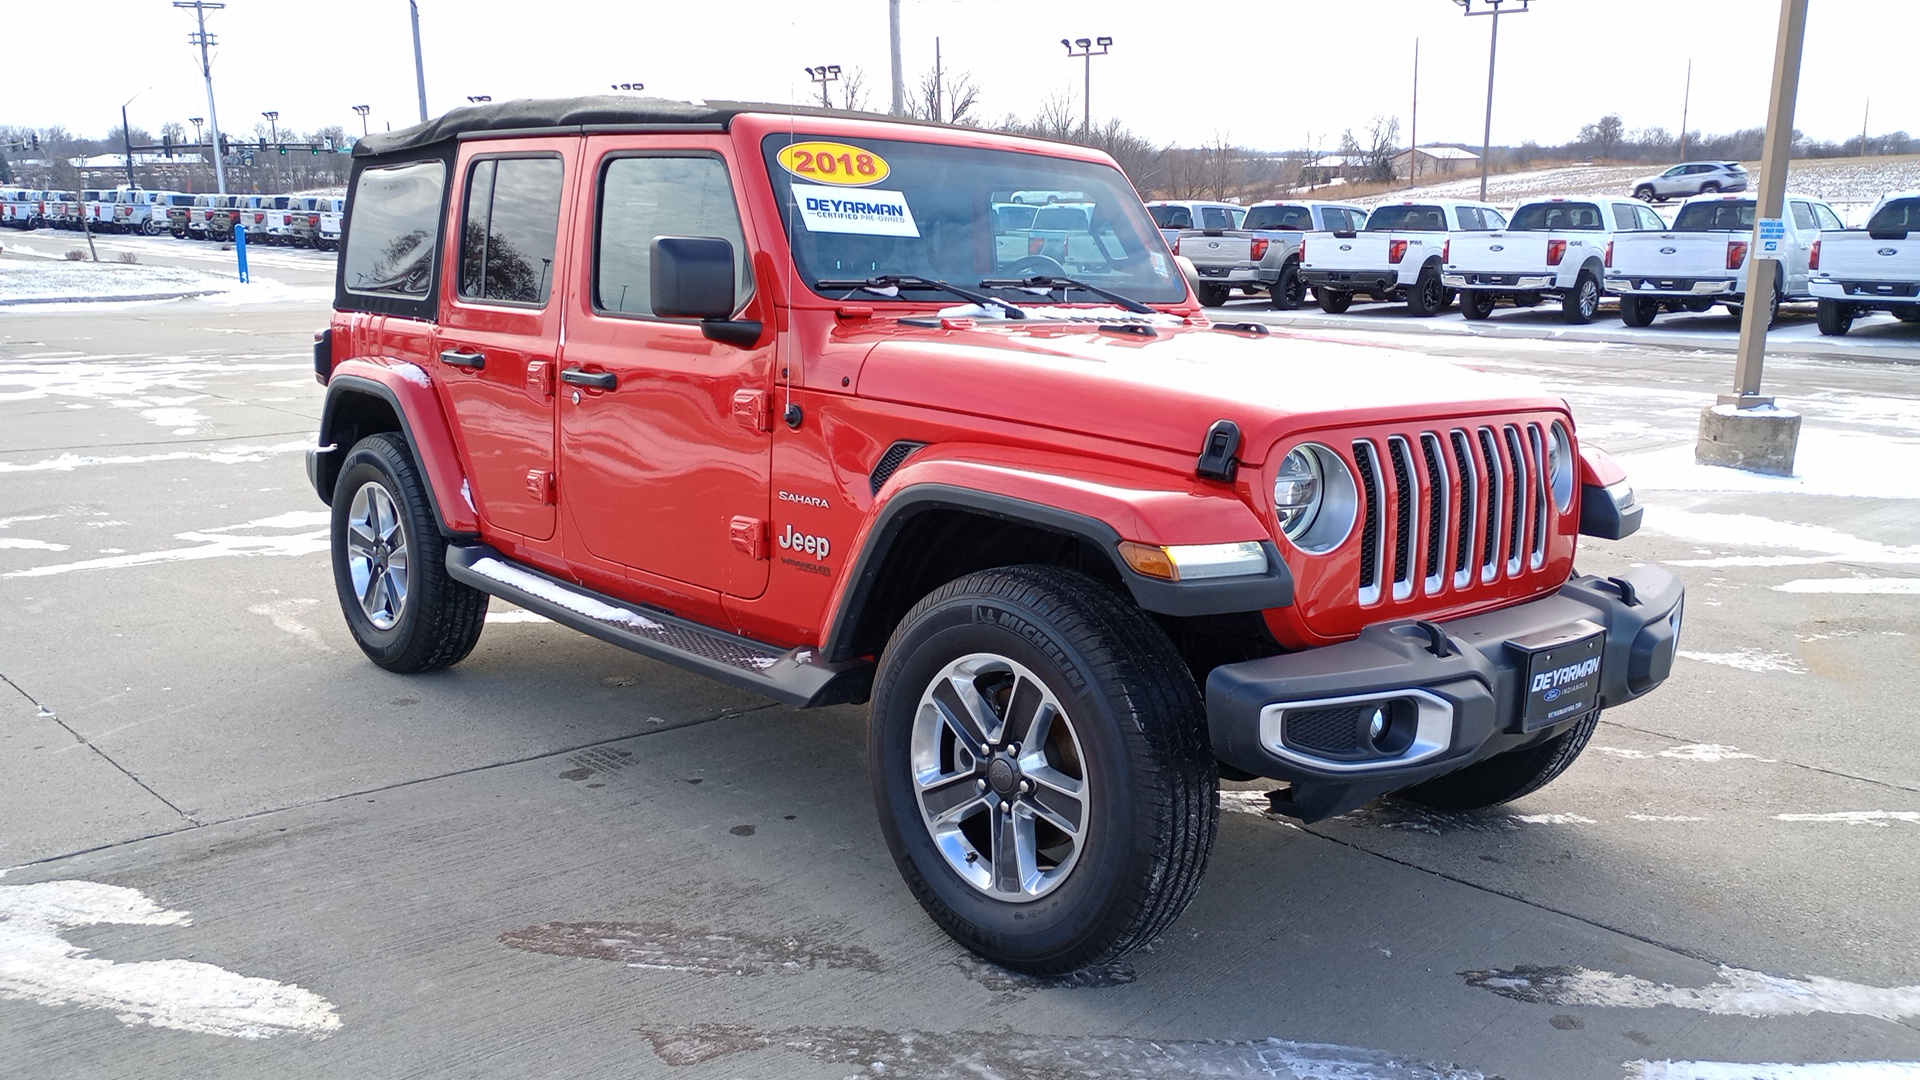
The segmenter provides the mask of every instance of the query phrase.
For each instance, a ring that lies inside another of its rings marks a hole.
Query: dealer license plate
[[[1525,692],[1522,705],[1520,729],[1526,732],[1579,716],[1597,707],[1605,636],[1603,628],[1589,620],[1579,620],[1569,626],[1507,642],[1509,646],[1527,656]]]

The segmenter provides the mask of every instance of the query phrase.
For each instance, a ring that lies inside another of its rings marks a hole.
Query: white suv
[[[1686,162],[1672,167],[1662,173],[1637,179],[1632,186],[1633,196],[1645,202],[1717,192],[1735,192],[1747,190],[1749,173],[1740,163],[1731,161]]]

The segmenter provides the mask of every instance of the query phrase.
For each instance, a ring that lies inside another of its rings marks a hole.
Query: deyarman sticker
[[[908,237],[918,237],[919,233],[903,192],[871,189],[838,189],[793,183],[790,188],[806,227],[812,232]]]

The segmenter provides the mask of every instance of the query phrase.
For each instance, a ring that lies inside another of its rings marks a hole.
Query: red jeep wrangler
[[[1682,585],[1654,566],[1603,579],[1573,573],[1577,534],[1620,538],[1641,516],[1617,466],[1578,444],[1565,402],[1415,354],[1268,333],[1262,325],[1209,323],[1129,180],[1100,152],[1002,135],[807,109],[621,98],[515,102],[471,108],[357,144],[333,320],[314,357],[327,397],[309,478],[333,512],[333,568],[347,625],[373,662],[400,673],[446,668],[471,652],[493,595],[615,644],[799,707],[870,701],[870,773],[885,837],[906,882],[931,916],[968,948],[1013,969],[1055,974],[1120,955],[1167,929],[1194,894],[1216,834],[1218,778],[1284,780],[1276,808],[1311,822],[1385,795],[1449,810],[1490,806],[1536,790],[1570,765],[1606,707],[1644,696],[1668,676],[1681,623]],[[1064,233],[1019,210],[1036,193],[1079,211]]]

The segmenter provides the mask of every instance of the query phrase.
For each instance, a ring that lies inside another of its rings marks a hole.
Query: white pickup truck
[[[1506,217],[1489,204],[1451,200],[1432,200],[1383,205],[1374,208],[1361,231],[1314,232],[1303,238],[1300,277],[1305,285],[1313,288],[1320,307],[1331,314],[1346,311],[1356,293],[1366,293],[1379,302],[1405,301],[1410,312],[1417,316],[1435,315],[1451,303],[1454,295],[1441,281],[1449,239],[1461,233],[1486,233],[1506,227]]]
[[[1606,282],[1607,292],[1619,295],[1622,320],[1629,326],[1649,326],[1662,309],[1703,312],[1720,302],[1738,316],[1746,299],[1757,203],[1751,195],[1708,193],[1685,200],[1670,230],[1617,235]],[[1784,231],[1777,256],[1782,268],[1769,302],[1768,321],[1770,326],[1781,302],[1810,299],[1810,263],[1813,244],[1822,229],[1841,229],[1840,217],[1825,202],[1805,196],[1787,195],[1783,220]]]
[[[169,229],[168,210],[173,200],[186,197],[174,192],[139,189],[120,189],[113,207],[113,227],[118,231],[153,236]]]
[[[1864,230],[1823,230],[1814,244],[1811,259],[1811,291],[1817,300],[1819,332],[1832,336],[1845,335],[1858,315],[1877,309],[1886,310],[1905,323],[1920,323],[1920,235],[1920,190],[1889,193],[1876,205]]]
[[[1517,307],[1534,307],[1547,298],[1559,299],[1566,322],[1585,325],[1597,316],[1615,233],[1666,229],[1666,223],[1651,209],[1625,197],[1590,195],[1535,200],[1517,205],[1505,230],[1457,236],[1451,241],[1441,283],[1460,292],[1462,313],[1470,320],[1487,319],[1499,300],[1509,300]]]
[[[9,189],[0,193],[0,225],[24,230],[37,228],[42,220],[44,202],[48,193],[41,190]]]
[[[1306,291],[1298,276],[1300,241],[1309,231],[1352,232],[1364,227],[1368,212],[1357,205],[1310,201],[1266,201],[1249,206],[1239,229],[1194,229],[1181,231],[1174,240],[1173,253],[1190,258],[1200,278],[1198,295],[1204,306],[1220,306],[1235,287],[1251,292],[1268,292],[1273,308],[1291,310],[1300,307]]]
[[[340,245],[344,212],[345,197],[329,197],[321,200],[321,207],[316,219],[313,246],[322,250],[337,250]]]

